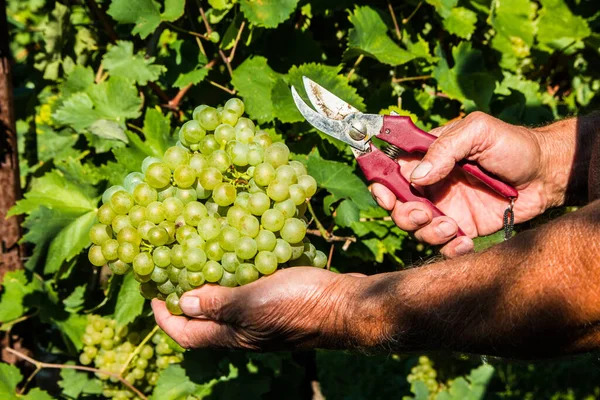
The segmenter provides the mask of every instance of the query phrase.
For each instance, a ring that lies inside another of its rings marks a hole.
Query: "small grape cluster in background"
[[[317,185],[302,163],[289,160],[290,151],[284,143],[272,141],[267,132],[259,130],[251,120],[243,117],[244,103],[235,97],[217,109],[202,104],[193,111],[193,118],[181,127],[177,144],[166,151],[163,158],[147,157],[142,164],[142,172],[133,172],[126,177],[122,186],[112,186],[104,192],[98,214],[99,223],[90,228],[90,237],[93,244],[89,251],[89,261],[96,266],[107,264],[115,274],[125,274],[132,268],[144,297],[164,299],[171,314],[182,314],[178,300],[182,294],[207,282],[230,287],[247,284],[286,266],[306,266],[325,267],[328,258],[305,238],[308,220],[303,216],[307,208],[306,202],[316,191]]]

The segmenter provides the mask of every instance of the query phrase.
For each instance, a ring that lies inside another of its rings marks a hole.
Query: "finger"
[[[445,245],[440,249],[441,254],[446,258],[450,259],[455,258],[474,252],[474,245],[473,240],[467,237],[460,237],[452,240]]]
[[[203,285],[203,286],[185,293],[181,298],[179,303],[182,310],[187,316],[198,318],[203,318],[221,322],[232,322],[231,317],[237,314],[234,310],[236,306],[235,298],[236,289],[215,285]]]
[[[156,321],[160,328],[181,346],[185,348],[199,348],[208,347],[219,348],[235,346],[235,344],[232,340],[232,332],[229,326],[211,320],[189,319],[185,317],[172,315],[167,309],[164,302],[154,298],[152,305]]]
[[[397,201],[391,215],[394,222],[401,229],[407,231],[414,231],[428,224],[432,219],[432,211],[427,205],[421,202],[410,202],[404,203]]]
[[[488,128],[490,121],[490,117],[482,113],[472,113],[466,118],[457,122],[443,130],[438,138],[432,143],[420,164],[413,171],[410,178],[411,182],[417,183],[420,185],[430,185],[439,181],[448,175],[452,170],[457,162],[483,150],[490,141],[488,133]]]
[[[445,216],[443,217],[439,217],[433,218],[432,222],[422,228],[418,229],[414,233],[415,238],[420,241],[435,245],[443,244],[446,243],[456,236],[458,229],[457,223],[450,218]]]
[[[371,186],[371,193],[374,198],[379,205],[383,208],[389,211],[393,209],[396,202],[396,197],[388,188],[381,184],[377,183],[373,183]]]

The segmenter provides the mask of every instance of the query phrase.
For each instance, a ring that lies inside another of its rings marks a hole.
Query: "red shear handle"
[[[420,196],[405,178],[400,174],[400,167],[398,163],[373,146],[371,146],[372,151],[363,155],[358,157],[357,161],[365,176],[370,181],[382,184],[392,191],[401,202],[415,201],[426,203],[432,209],[433,217],[445,216],[445,214],[441,211],[430,201],[424,197]],[[457,236],[465,236],[465,234],[459,226]]]
[[[380,133],[377,137],[382,140],[398,147],[410,153],[415,152],[426,153],[431,144],[437,139],[435,136],[423,131],[414,125],[410,118],[411,117],[387,115],[383,117],[383,126]],[[499,194],[506,198],[517,198],[518,194],[517,190],[482,169],[475,163],[463,160],[458,162],[458,166],[471,175],[478,179]]]

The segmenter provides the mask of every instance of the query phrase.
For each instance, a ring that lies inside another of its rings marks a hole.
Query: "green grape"
[[[236,129],[236,140],[242,143],[248,144],[251,143],[254,137],[254,130],[246,127]]]
[[[266,186],[270,184],[275,178],[275,168],[271,164],[265,163],[261,163],[256,166],[254,172],[253,177],[257,184],[262,186]]]
[[[172,293],[167,296],[166,302],[166,306],[170,313],[174,315],[182,315],[183,313],[179,305],[179,300],[180,300],[176,293]],[[140,370],[142,373],[142,375],[139,379],[144,376],[144,371]]]
[[[290,218],[295,216],[296,212],[296,206],[293,200],[289,199],[288,199],[281,202],[275,203],[273,207],[275,209],[281,212],[283,215],[285,219]]]
[[[247,237],[241,237],[235,245],[235,252],[238,257],[243,260],[247,260],[252,259],[256,255],[257,251],[257,244],[255,240],[251,238]]]
[[[145,221],[146,219],[146,208],[142,206],[136,205],[134,206],[133,206],[128,215],[131,223],[133,227],[137,228],[141,222]]]
[[[221,264],[225,270],[231,273],[234,273],[237,268],[240,264],[241,262],[237,256],[234,252],[228,252],[224,253],[221,259]]]
[[[326,255],[321,251],[317,250],[315,255],[313,259],[313,266],[319,268],[324,268],[327,264],[328,259]]]
[[[235,276],[236,280],[239,285],[243,285],[248,284],[257,280],[259,276],[258,271],[255,269],[253,264],[247,263],[243,263],[236,269]]]
[[[276,170],[276,180],[287,183],[289,185],[291,185],[297,182],[297,179],[295,171],[291,166],[287,165],[280,165]]]
[[[141,252],[134,258],[133,263],[133,269],[137,274],[142,276],[151,274],[154,268],[154,263],[151,255],[147,252]]]
[[[303,204],[306,200],[306,193],[302,186],[298,184],[294,184],[289,187],[289,194],[290,198],[294,203],[295,205],[299,205]]]
[[[143,346],[139,354],[141,358],[148,360],[152,358],[154,354],[154,350],[151,346],[146,344],[146,345]]]
[[[307,204],[306,200],[305,202],[301,204],[296,208],[296,212],[295,217],[298,218],[302,218],[304,215],[308,207]],[[306,221],[308,225],[308,220],[306,220]],[[303,219],[305,219],[304,217]]]
[[[254,261],[255,267],[261,274],[265,275],[269,275],[275,272],[277,268],[278,264],[278,260],[275,254],[271,252],[267,251],[259,251]]]
[[[190,202],[184,206],[182,214],[184,218],[186,224],[193,226],[198,226],[199,221],[207,216],[207,212],[206,208],[202,203],[196,202]]]
[[[158,189],[163,188],[169,184],[171,179],[171,171],[169,167],[164,163],[155,163],[149,166],[145,174],[146,182],[152,187]]]
[[[93,359],[94,358],[95,358],[98,353],[98,349],[92,346],[85,346],[84,349],[84,353],[89,357]],[[87,325],[91,327],[93,326],[89,325]],[[86,329],[87,331],[87,326]]]
[[[116,186],[112,186],[105,190],[102,196],[102,203],[105,204],[109,204],[112,197],[115,193],[121,191],[125,191],[125,187],[118,185],[114,185]]]
[[[158,224],[166,219],[165,211],[162,203],[156,201],[151,203],[146,206],[146,216],[147,220],[155,224]]]
[[[175,193],[175,197],[181,201],[184,205],[197,200],[197,192],[195,189],[191,188],[184,189],[180,188],[177,188]]]
[[[237,98],[231,98],[225,103],[224,108],[225,109],[230,110],[236,113],[236,114],[239,118],[244,113],[245,109],[243,101]]]
[[[266,195],[266,190],[264,187],[260,186],[257,184],[256,183],[253,178],[249,180],[249,186],[248,191],[250,194],[257,193],[265,193]]]
[[[220,123],[219,115],[216,109],[212,107],[206,107],[199,113],[198,120],[200,124],[205,130],[210,131],[215,130]]]
[[[227,251],[234,251],[236,242],[239,240],[240,236],[239,232],[235,228],[227,226],[220,231],[219,238],[219,244],[221,248]]]
[[[171,253],[171,264],[177,268],[181,268],[184,267],[183,260],[183,254],[184,254],[182,245],[176,244],[170,249]]]
[[[117,261],[107,263],[109,268],[114,274],[119,275],[123,275],[129,271],[131,267],[131,263],[126,263],[121,260],[115,260]]]
[[[110,226],[102,224],[94,224],[91,228],[89,232],[89,237],[92,243],[97,245],[101,245],[112,238],[112,229]]]
[[[223,272],[222,276],[219,280],[218,282],[220,286],[229,287],[233,287],[237,286],[237,282],[235,277],[235,273],[232,273],[225,270],[221,271]]]
[[[187,165],[189,161],[190,155],[189,151],[184,148],[174,146],[167,149],[163,157],[163,162],[173,171],[179,166],[183,165]]]
[[[152,228],[148,232],[148,240],[152,245],[157,246],[161,246],[166,244],[169,240],[169,235],[167,231],[163,227],[157,226]]]
[[[292,251],[290,259],[293,260],[298,259],[303,254],[304,250],[304,245],[303,241],[298,243],[290,243],[291,249]]]
[[[190,144],[198,143],[205,137],[206,133],[205,129],[201,125],[198,121],[194,120],[190,120],[184,124],[181,128],[182,135],[186,142]]]
[[[257,236],[260,228],[260,224],[257,218],[251,215],[244,215],[241,219],[238,228],[241,234],[248,237],[253,238]]]
[[[199,149],[202,153],[203,154],[207,156],[221,147],[214,137],[214,135],[207,135],[207,136],[203,138],[199,144]]]
[[[206,254],[203,250],[197,248],[193,248],[185,252],[183,256],[183,263],[186,268],[190,271],[194,272],[195,271],[201,271],[207,259]]]
[[[282,165],[284,165],[288,162],[289,152],[290,154],[288,147],[284,143],[280,142],[276,142],[269,146],[265,151],[264,160],[271,165],[276,168]]]
[[[177,268],[172,265],[169,265],[167,269],[169,280],[170,280],[174,283],[178,283],[179,278],[179,274],[181,270],[182,269]]]
[[[215,129],[214,133],[214,137],[217,142],[221,145],[227,144],[229,142],[235,139],[236,135],[235,129],[229,124],[224,123],[220,125]],[[237,121],[237,116],[235,116],[235,121]]]
[[[205,278],[202,272],[192,272],[188,271],[187,274],[187,280],[189,284],[192,288],[201,286],[201,285],[205,283]]]
[[[308,255],[311,260],[313,260],[316,255],[316,251],[317,251],[314,245],[311,243],[307,241],[305,242],[304,243],[304,252]]]
[[[250,193],[246,192],[241,192],[237,193],[237,194],[235,202],[234,200],[234,205],[242,208],[247,211],[248,209],[248,203],[250,195]]]
[[[282,239],[276,239],[276,244],[272,252],[276,256],[278,263],[284,263],[290,260],[292,256],[292,247],[289,243]]]
[[[82,365],[87,365],[91,364],[92,360],[87,354],[83,353],[79,355],[79,360]]]
[[[236,112],[230,109],[224,109],[221,113],[221,120],[222,124],[218,126],[220,126],[226,124],[232,127],[236,124],[238,120],[238,116]],[[216,129],[215,132],[216,134]]]
[[[114,218],[117,214],[113,211],[109,204],[103,204],[98,210],[97,214],[99,222],[102,224],[107,225],[111,225],[112,222]]]
[[[221,183],[215,187],[212,194],[214,202],[220,206],[228,206],[234,203],[236,196],[236,190],[234,186],[228,183]]]
[[[248,164],[252,166],[260,165],[263,161],[264,153],[264,149],[258,145],[254,144],[253,144],[249,146],[249,151],[247,156]]]
[[[224,173],[228,170],[231,164],[231,160],[229,155],[223,150],[220,149],[213,152],[209,157],[209,165],[220,171],[218,172]]]
[[[177,188],[173,186],[168,186],[159,192],[158,191],[157,201],[161,202],[168,198],[173,197],[175,196]]]
[[[274,180],[268,185],[267,191],[267,195],[276,202],[280,202],[286,200],[289,196],[289,187],[288,183],[282,181]]]
[[[175,183],[178,187],[184,188],[188,188],[192,186],[196,179],[196,171],[192,167],[185,165],[179,165],[175,170],[173,174],[173,178]]]
[[[248,202],[248,210],[253,214],[259,216],[263,215],[270,207],[270,200],[268,196],[264,193],[258,192],[259,193],[254,193],[250,195]]]
[[[142,173],[138,172],[132,172],[125,177],[123,186],[127,192],[132,193],[134,189],[136,186],[144,181],[144,176]]]
[[[197,175],[205,168],[209,165],[208,162],[207,157],[202,154],[196,153],[191,156],[191,157],[189,161],[189,166],[195,170]]]
[[[199,121],[199,116],[201,111],[208,107],[208,105],[204,105],[204,104],[196,107],[193,112],[193,119],[197,121]]]
[[[135,379],[139,380],[145,377],[145,372],[143,369],[135,368],[134,368],[132,372],[132,376],[133,375]],[[179,315],[174,312],[175,309],[171,310],[169,307],[169,303],[167,302],[167,307],[171,313],[175,315]],[[126,396],[124,397],[128,399],[128,397]],[[167,297],[167,300],[169,299],[168,298],[170,297]]]
[[[247,157],[249,150],[249,146],[245,143],[238,141],[230,142],[234,144],[230,148],[229,154],[231,158],[232,163],[236,166],[244,166],[248,165],[248,161]]]
[[[273,142],[271,138],[267,132],[263,131],[258,131],[255,136],[253,142],[258,145],[262,147],[264,149],[268,148]]]
[[[280,232],[281,238],[291,243],[296,243],[302,241],[306,233],[306,226],[303,221],[295,218],[287,218]]]
[[[261,229],[255,239],[257,246],[258,251],[271,251],[275,248],[276,244],[276,237],[274,233],[268,230]]]
[[[198,227],[198,234],[205,240],[209,240],[215,238],[219,235],[220,231],[220,223],[216,218],[212,217],[207,217],[199,222]]]
[[[177,228],[174,222],[170,221],[163,221],[157,226],[164,228],[167,232],[169,238],[168,239],[167,243],[170,244],[174,242],[175,240],[175,236]]]
[[[302,253],[298,258],[290,260],[287,264],[293,267],[298,266],[311,266],[313,265],[313,261],[307,253]]]
[[[124,215],[128,213],[135,203],[133,198],[131,194],[123,190],[124,191],[118,191],[113,194],[110,200],[110,204],[112,208],[116,213],[120,215]]]
[[[297,177],[299,177],[308,173],[306,167],[302,163],[298,161],[293,160],[288,163],[289,166],[293,168]]]
[[[308,175],[301,175],[299,176],[298,177],[298,184],[303,187],[305,191],[306,197],[311,197],[315,194],[317,189],[317,185],[316,181],[312,176]]]
[[[176,197],[166,198],[162,203],[162,207],[166,220],[171,222],[176,220],[178,216],[182,214],[184,209],[184,205],[182,201]]]
[[[130,227],[125,227],[121,229],[117,235],[117,239],[119,243],[128,242],[136,246],[140,245],[142,239],[139,233],[136,228]]]
[[[213,239],[215,240],[210,240],[206,242],[205,249],[207,257],[211,260],[215,261],[219,261],[221,260],[224,253],[224,252],[220,245],[218,239]]]
[[[139,224],[137,229],[141,236],[143,240],[148,240],[148,234],[149,230],[156,226],[155,224],[151,222],[146,220],[147,221],[143,221]]]
[[[209,260],[204,266],[202,272],[206,281],[213,283],[218,281],[222,277],[223,273],[223,269],[221,265],[217,261]]]
[[[113,232],[118,234],[118,232],[122,229],[126,227],[132,227],[131,221],[127,215],[116,215],[112,222],[112,228]]]
[[[240,117],[235,127],[236,131],[240,130],[245,128],[254,131],[255,129],[255,125],[253,121],[248,118],[242,117]]]
[[[141,170],[143,174],[145,174],[150,165],[162,162],[162,160],[158,158],[149,156],[145,158],[144,159],[142,162]]]
[[[274,232],[280,231],[284,227],[285,219],[283,215],[279,210],[275,209],[269,209],[262,215],[261,220],[261,224],[264,229]]]
[[[88,253],[88,258],[92,265],[97,266],[101,266],[107,263],[107,260],[103,257],[101,246],[96,245],[92,245]]]
[[[140,252],[139,247],[129,242],[121,242],[117,250],[118,254],[118,258],[122,261],[126,263],[131,263],[134,259]]]
[[[207,190],[213,190],[218,184],[222,182],[223,177],[221,173],[217,168],[213,167],[208,167],[200,172],[199,177],[199,181],[203,188]]]
[[[158,267],[165,268],[171,264],[171,251],[168,247],[164,246],[160,246],[155,248],[152,255],[153,257],[153,261]]]
[[[175,292],[175,286],[170,280],[166,280],[164,283],[158,284],[157,283],[157,288],[159,292],[165,295],[168,295],[174,292]]]
[[[189,236],[193,234],[197,234],[197,230],[193,227],[191,226],[185,225],[178,228],[175,236],[176,236],[178,243],[182,244]]]
[[[212,191],[210,190],[205,189],[200,183],[201,182],[197,181],[196,189],[196,193],[197,199],[205,199],[209,198],[212,194]]]
[[[156,265],[151,274],[151,280],[157,284],[161,284],[169,280],[168,271],[164,268],[156,267]]]

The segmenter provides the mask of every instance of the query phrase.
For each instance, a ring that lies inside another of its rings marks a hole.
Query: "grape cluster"
[[[183,358],[182,349],[178,348],[164,332],[160,331],[152,336],[151,343],[147,343],[139,348],[134,358],[130,358],[145,336],[149,334],[151,330],[129,331],[127,326],[117,330],[116,321],[96,315],[89,315],[85,333],[83,337],[84,348],[78,360],[84,365],[93,365],[98,369],[122,376],[126,381],[147,393],[155,386],[161,370],[173,363],[180,363]],[[117,400],[129,399],[134,396],[133,392],[121,387],[116,378],[102,373],[97,373],[97,377],[105,382],[103,388],[103,396]],[[121,375],[121,370],[127,364],[125,370]]]
[[[208,282],[231,287],[255,281],[259,276],[273,274],[279,267],[305,265],[323,268],[328,258],[305,239],[307,225],[306,200],[316,192],[317,185],[302,163],[289,160],[290,151],[283,142],[273,142],[267,132],[258,129],[250,119],[243,117],[244,103],[234,97],[217,109],[202,104],[194,110],[192,119],[180,127],[178,143],[166,151],[162,158],[148,157],[142,162],[142,172],[133,172],[126,177],[122,186],[112,186],[104,192],[98,214],[99,223],[90,228],[90,238],[93,244],[89,251],[89,261],[96,266],[107,264],[115,274],[124,274],[132,268],[144,297],[164,299],[171,314],[182,314],[178,300],[183,293]]]
[[[440,385],[437,379],[437,373],[433,366],[433,362],[428,357],[424,356],[420,356],[417,365],[412,368],[410,373],[407,377],[407,381],[411,384],[416,381],[422,381],[426,386],[429,391],[430,398],[435,398],[440,389]]]

